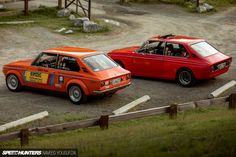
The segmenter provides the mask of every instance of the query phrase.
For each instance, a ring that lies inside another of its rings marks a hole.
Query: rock
[[[66,28],[62,28],[54,31],[60,33],[66,30]]]
[[[79,26],[83,26],[83,24],[85,21],[89,21],[90,20],[86,17],[81,17],[83,18],[78,18],[74,19],[74,26],[81,27]]]
[[[75,15],[71,14],[69,17],[69,20],[73,21],[73,19],[74,21],[76,17],[75,16]]]
[[[100,30],[103,28],[96,23],[91,21],[84,21],[83,26],[83,32],[89,33],[96,32],[100,31]]]
[[[104,22],[109,23],[113,25],[120,26],[120,22],[109,19],[104,19]]]
[[[5,8],[3,4],[0,4],[0,10],[4,10]]]
[[[63,10],[59,10],[57,13],[57,16],[60,17],[66,17],[70,15],[70,10],[68,9],[61,9]]]
[[[209,3],[203,3],[204,8],[205,7],[207,11],[211,11],[215,9],[214,8],[213,6],[208,4]]]
[[[71,30],[70,30],[68,30],[64,33],[67,34],[71,34],[75,32]]]
[[[201,5],[202,6],[200,6],[197,8],[197,12],[202,13],[208,12],[207,11],[206,7],[205,7]]]

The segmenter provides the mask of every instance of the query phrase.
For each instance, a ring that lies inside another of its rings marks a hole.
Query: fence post
[[[58,0],[58,9],[62,9],[62,0]]]
[[[196,6],[199,7],[199,0],[196,0]]]
[[[232,93],[229,97],[229,109],[236,109],[236,93]]]
[[[99,120],[99,125],[101,129],[108,129],[109,119],[109,115],[101,115],[100,119]]]
[[[91,19],[91,0],[88,0],[88,17],[90,21]]]
[[[24,14],[25,16],[29,15],[28,2],[30,0],[24,0]]]
[[[176,118],[177,116],[177,104],[171,104],[169,108],[169,118],[172,119]]]
[[[30,144],[29,143],[29,129],[21,129],[20,134],[21,147],[22,146]]]

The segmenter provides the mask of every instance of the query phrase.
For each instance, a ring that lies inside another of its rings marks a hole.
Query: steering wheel
[[[43,66],[46,67],[50,67],[50,61],[47,60],[43,60],[42,63]]]

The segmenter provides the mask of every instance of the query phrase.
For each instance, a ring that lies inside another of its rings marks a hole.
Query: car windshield
[[[190,46],[199,54],[203,57],[207,57],[214,54],[218,53],[219,51],[212,46],[206,42],[201,42],[197,43]]]
[[[99,54],[101,55],[90,56],[83,59],[87,66],[88,65],[93,71],[97,71],[95,72],[99,71],[112,68],[115,67],[119,66],[116,63],[110,59],[105,55],[103,54]]]

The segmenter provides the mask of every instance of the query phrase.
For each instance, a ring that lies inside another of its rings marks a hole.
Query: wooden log
[[[217,97],[227,90],[235,86],[236,85],[236,81],[234,80],[233,80],[229,82],[223,86],[214,91],[208,95],[208,98],[216,98]]]
[[[20,131],[15,131],[17,132],[7,133],[9,134],[0,135],[0,141],[2,142],[15,139],[20,137]]]
[[[36,22],[34,21],[10,21],[6,22],[0,22],[0,25],[11,25],[24,24],[28,24]]]
[[[196,108],[195,102],[186,102],[188,103],[179,104],[178,107],[178,111],[186,111],[191,110],[195,108]]]
[[[177,106],[179,105],[175,104],[171,104],[171,106],[169,108],[169,118],[171,119],[175,119],[177,116],[177,109],[178,107]]]
[[[234,93],[230,95],[229,100],[229,109],[236,109],[236,93]]]
[[[115,114],[115,115],[127,112],[127,111],[136,106],[149,100],[150,100],[150,97],[147,95],[144,96],[130,103],[125,105],[126,106],[123,106],[120,108],[114,111],[113,110],[113,114]]]
[[[5,124],[0,126],[0,132],[3,131],[7,130],[7,129],[11,128],[24,124],[29,123],[29,122],[44,118],[44,117],[48,116],[48,112],[46,111],[42,112],[40,112],[40,113],[29,116],[15,121]]]
[[[20,132],[20,136],[21,146],[28,145],[29,143],[29,129],[22,129]]]
[[[46,126],[44,127],[39,127],[31,129],[30,130],[30,135],[39,135],[52,133],[65,131],[68,130],[73,130],[83,128],[85,128],[97,125],[99,124],[98,121],[99,123],[99,118],[94,118],[92,119],[91,119],[79,121],[72,122],[59,124]]]
[[[164,107],[159,107],[155,108],[147,109],[139,111],[137,111],[126,113],[121,114],[117,115],[112,115],[109,117],[109,121],[112,122],[127,120],[133,119],[146,117],[148,116],[159,115],[165,113],[167,113],[170,106],[162,106]]]
[[[101,129],[108,129],[109,119],[109,115],[102,115],[99,120],[99,124]]]

